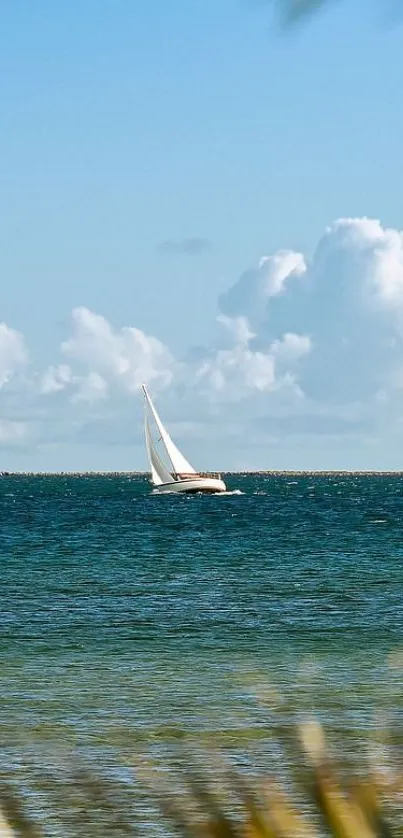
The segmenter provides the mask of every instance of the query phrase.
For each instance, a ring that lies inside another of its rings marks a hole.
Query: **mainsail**
[[[152,481],[156,486],[172,482],[172,476],[160,458],[154,446],[151,433],[148,417],[145,415],[145,432],[147,452],[150,464]]]
[[[150,409],[172,467],[173,475],[190,474],[196,474],[196,471],[181,453],[164,427],[157,413],[145,386],[143,384],[143,389],[147,405]],[[149,457],[153,482],[157,485],[163,483],[172,482],[173,477],[169,472],[160,459],[156,450],[152,439],[150,427],[147,416],[145,428],[147,449]]]

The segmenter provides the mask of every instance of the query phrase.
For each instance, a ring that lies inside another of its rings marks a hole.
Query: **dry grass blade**
[[[204,815],[208,824],[208,833],[219,838],[233,838],[240,833],[236,825],[227,815],[223,810],[207,779],[193,766],[187,765],[183,770],[184,779],[195,801]]]
[[[41,833],[32,819],[26,814],[22,800],[19,796],[12,791],[6,784],[2,783],[0,787],[0,810],[2,814],[3,824],[0,816],[0,825],[1,829],[0,834],[1,838],[32,838],[41,838]]]
[[[255,792],[251,790],[238,772],[231,770],[230,777],[232,785],[237,794],[246,814],[246,835],[250,838],[277,838],[277,834],[269,812],[265,810],[264,805]]]
[[[0,838],[16,838],[14,831],[11,828],[9,824],[6,820],[4,816],[2,811],[0,811]]]
[[[124,787],[111,779],[103,777],[82,766],[76,766],[72,778],[72,783],[79,788],[94,811],[101,813],[107,822],[108,834],[114,835],[116,833],[134,837],[137,833],[134,822],[134,812],[132,796],[128,797]]]
[[[212,768],[217,760],[209,760],[207,772],[196,768],[191,758],[184,759],[183,752],[175,765],[176,771],[167,772],[173,782],[168,795],[163,793],[159,804],[164,812],[178,824],[183,836],[203,835],[212,838],[234,838],[241,834],[250,838],[316,838],[323,833],[306,818],[306,806],[303,814],[293,800],[291,793],[286,793],[278,780],[273,779],[262,784],[256,780],[252,782],[232,766],[225,764],[228,792],[225,805],[213,784],[218,780],[218,772]],[[314,804],[316,817],[320,820],[326,833],[334,838],[391,838],[394,834],[385,819],[375,784],[370,781],[341,781],[339,765],[332,760],[321,726],[311,723],[297,729],[287,730],[287,747],[294,743],[294,763],[305,756],[305,763],[303,787],[307,798]],[[179,791],[181,783],[189,792],[188,796]]]
[[[313,773],[313,796],[323,820],[336,838],[378,838],[378,834],[371,825],[371,818],[367,810],[353,794],[346,794],[337,776],[335,768],[327,751],[323,729],[317,723],[311,723],[301,726],[300,733],[302,744],[307,757],[311,764]]]
[[[231,784],[244,808],[248,824],[247,835],[261,836],[265,838],[287,838],[291,836],[295,838],[316,838],[316,832],[312,826],[307,824],[295,809],[277,781],[272,780],[263,784],[256,783],[253,790],[240,773],[231,768],[228,772]]]
[[[368,781],[357,781],[352,788],[352,792],[365,814],[370,824],[376,835],[380,838],[393,838],[393,834],[390,826],[386,821],[382,811],[378,792],[375,784]]]
[[[317,834],[312,824],[307,824],[291,804],[286,794],[276,782],[273,782],[265,788],[265,797],[272,821],[275,826],[275,833],[277,838],[288,838],[293,835],[296,838],[316,838]]]
[[[343,791],[334,775],[327,770],[316,768],[315,773],[314,794],[319,809],[334,838],[380,838],[371,826],[365,813],[354,799],[349,798]]]
[[[73,758],[57,768],[54,763],[42,765],[37,776],[39,796],[35,797],[35,814],[43,816],[40,823],[57,825],[61,836],[108,838],[113,835],[134,836],[147,827],[144,816],[145,810],[151,826],[158,821],[154,814],[160,812],[182,838],[320,838],[323,834],[337,838],[392,838],[403,833],[395,823],[400,816],[403,797],[400,774],[394,772],[379,774],[368,772],[366,780],[359,779],[344,760],[333,757],[320,724],[310,723],[299,726],[293,725],[286,732],[288,754],[287,771],[282,781],[278,775],[272,778],[238,768],[213,748],[201,760],[182,746],[155,764],[140,759],[134,766],[136,783],[127,782],[111,765],[107,775]],[[40,828],[27,813],[16,783],[12,785],[5,774],[0,783],[0,838],[42,838]],[[146,805],[141,814],[141,829],[137,822],[138,803],[145,790]],[[295,769],[302,778],[297,797],[293,795]],[[295,768],[302,760],[305,766],[302,774]],[[43,812],[39,811],[39,801],[43,803]],[[394,826],[386,821],[386,812]]]
[[[135,768],[137,784],[142,786],[155,806],[171,823],[179,834],[187,838],[191,835],[195,838],[204,838],[205,830],[202,824],[196,818],[181,790],[179,794],[171,774],[169,784],[155,768],[144,762],[135,762]]]

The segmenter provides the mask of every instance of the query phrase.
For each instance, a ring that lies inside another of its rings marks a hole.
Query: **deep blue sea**
[[[0,478],[0,678],[2,743],[70,741],[101,754],[132,748],[134,743],[160,743],[174,735],[178,726],[196,734],[264,743],[267,720],[266,696],[274,693],[300,708],[314,708],[330,724],[369,725],[375,707],[399,712],[403,690],[403,476],[231,475],[226,478],[229,488],[242,493],[222,496],[153,496],[146,478],[125,476],[7,476]]]

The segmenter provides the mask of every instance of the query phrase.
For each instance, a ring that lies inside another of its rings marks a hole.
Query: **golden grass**
[[[386,838],[403,835],[402,803],[403,799],[403,775],[390,762],[386,771],[381,758],[368,755],[360,771],[333,756],[321,725],[312,721],[279,731],[286,769],[281,778],[270,772],[242,769],[230,758],[210,747],[198,761],[187,748],[185,739],[172,746],[169,758],[153,762],[135,757],[121,769],[127,773],[118,777],[81,765],[77,758],[69,758],[62,764],[40,766],[34,783],[24,794],[22,783],[7,775],[0,778],[0,838],[44,838],[49,835],[72,836],[127,836],[142,835],[160,819],[160,834],[178,834],[186,838],[319,838],[326,835],[341,838]]]

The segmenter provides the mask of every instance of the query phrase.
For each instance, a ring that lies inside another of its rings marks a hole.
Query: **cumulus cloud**
[[[344,259],[344,281],[361,290],[361,300],[370,304],[379,304],[391,311],[402,313],[403,307],[403,233],[394,229],[383,228],[379,221],[367,218],[359,219],[340,219],[328,228],[318,247],[317,262],[323,268],[323,262],[329,264],[330,259],[340,256]]]
[[[403,321],[403,240],[400,231],[383,228],[379,221],[363,218],[338,219],[325,230],[311,259],[298,252],[282,250],[262,258],[255,269],[244,272],[220,299],[216,345],[189,352],[188,359],[179,363],[157,337],[148,335],[136,327],[115,328],[106,318],[83,307],[73,310],[71,335],[61,348],[67,362],[49,368],[42,379],[42,392],[50,394],[68,389],[76,402],[103,402],[117,389],[132,395],[143,380],[155,387],[171,385],[191,392],[194,399],[197,388],[207,397],[225,400],[265,393],[268,397],[286,390],[306,399],[319,413],[321,404],[344,405],[374,398],[376,405],[390,403],[390,391],[402,389],[403,374],[402,351]]]
[[[116,422],[108,417],[125,415],[122,426],[132,428],[133,400],[142,381],[150,385],[153,392],[164,391],[163,411],[173,423],[185,420],[199,430],[204,421],[211,429],[214,416],[220,429],[237,427],[240,438],[244,427],[259,423],[259,434],[322,437],[364,434],[368,440],[375,429],[399,428],[403,396],[403,233],[383,227],[379,221],[366,218],[345,218],[335,221],[323,233],[311,257],[286,249],[263,257],[254,269],[244,272],[219,299],[215,340],[206,347],[191,348],[184,358],[175,358],[169,348],[154,335],[148,335],[136,325],[117,327],[100,314],[83,307],[73,310],[70,332],[59,349],[60,354],[42,374],[31,374],[30,399],[34,390],[57,412],[67,402],[80,425],[89,414],[93,423],[101,420],[116,433]],[[28,379],[27,352],[23,337],[5,324],[0,324],[0,386],[2,399],[13,396],[16,382]],[[1,444],[21,440],[26,430],[23,419],[14,410],[15,401],[8,401],[9,411],[0,433]],[[233,404],[237,405],[235,425],[233,415]]]
[[[242,316],[234,317],[229,317],[225,315],[219,315],[217,319],[218,323],[222,325],[230,336],[230,340],[242,345],[248,345],[251,340],[255,337],[255,333],[251,331],[249,323],[246,317]]]
[[[242,398],[245,393],[245,389],[255,389],[261,391],[273,389],[275,382],[275,366],[273,356],[269,353],[253,352],[247,346],[238,344],[229,350],[220,350],[210,359],[201,364],[197,374],[198,382],[207,383],[208,387],[229,397]]]
[[[347,218],[338,220],[327,228],[310,260],[297,252],[281,251],[262,260],[258,268],[243,274],[220,300],[220,307],[226,316],[246,318],[254,335],[253,349],[258,350],[270,343],[273,349],[288,334],[304,336],[310,341],[309,359],[303,366],[299,380],[301,388],[311,400],[337,404],[372,398],[378,391],[391,388],[402,380],[403,294],[403,237],[400,231],[383,228],[379,221],[366,218]],[[286,350],[292,350],[292,341]]]
[[[272,354],[279,362],[288,363],[293,363],[309,353],[312,348],[312,343],[310,337],[306,335],[299,335],[291,333],[286,333],[281,339],[273,342],[271,349]]]
[[[18,332],[8,326],[4,322],[0,322],[0,388],[7,384],[26,364],[28,359],[28,355],[23,336]]]
[[[296,394],[302,395],[295,372],[297,361],[311,351],[311,341],[306,335],[287,334],[264,349],[253,348],[253,342],[257,336],[251,330],[245,317],[232,318],[222,315],[217,319],[230,336],[230,345],[209,353],[208,357],[200,363],[196,373],[196,381],[226,399],[242,399],[247,392],[270,392],[285,388],[293,388]]]
[[[26,441],[27,433],[27,428],[26,423],[4,419],[0,419],[0,446],[20,445]]]
[[[82,377],[78,377],[75,381],[77,388],[73,398],[77,402],[86,402],[92,404],[105,400],[108,396],[109,389],[107,381],[98,372],[89,372],[88,375]]]
[[[233,286],[219,298],[219,305],[222,312],[231,317],[242,316],[248,318],[252,324],[259,323],[266,312],[268,299],[279,295],[284,292],[289,282],[303,275],[306,270],[306,263],[302,254],[287,250],[281,250],[271,256],[262,257],[257,268],[252,269],[244,272]]]
[[[63,364],[56,366],[50,365],[41,378],[39,388],[41,393],[46,395],[58,392],[64,390],[68,385],[73,383],[74,379],[70,365]]]
[[[170,352],[158,338],[147,335],[140,329],[133,327],[114,328],[104,317],[82,307],[74,309],[72,317],[73,322],[72,335],[62,346],[62,351],[79,369],[74,381],[80,380],[84,388],[82,393],[89,392],[104,397],[108,386],[112,384],[120,387],[128,392],[134,392],[142,382],[166,386],[172,379],[174,362]]]

